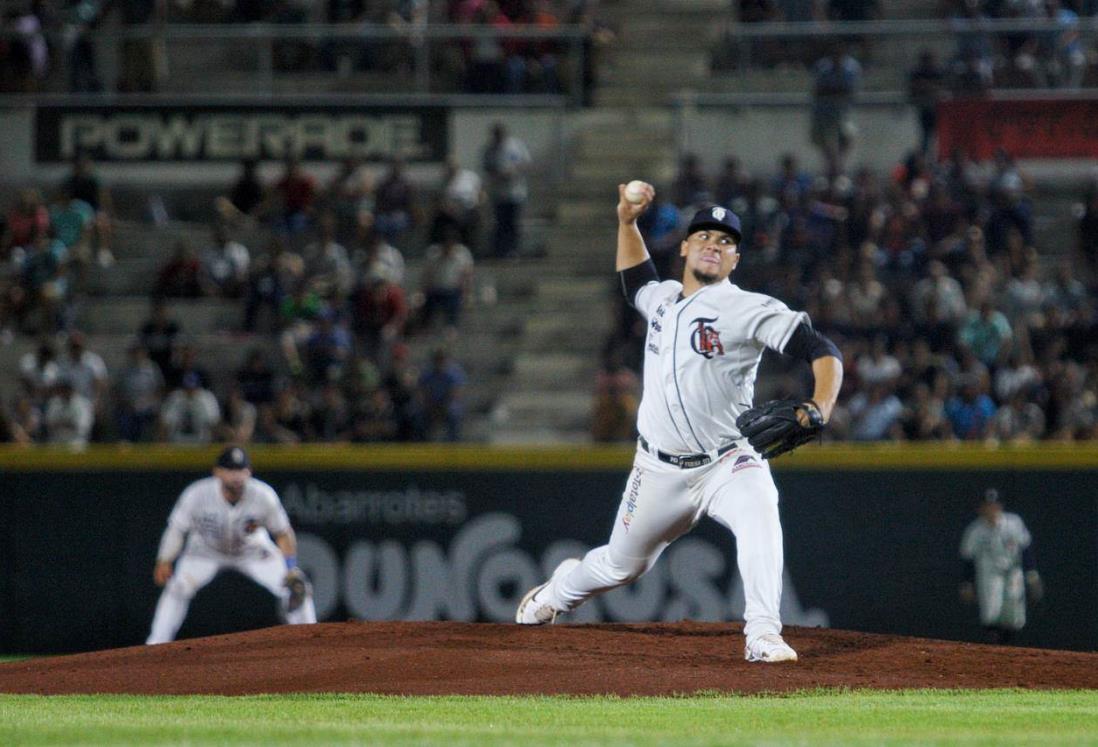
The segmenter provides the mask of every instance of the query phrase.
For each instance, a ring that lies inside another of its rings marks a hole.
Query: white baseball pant
[[[703,515],[708,515],[733,532],[736,538],[738,567],[743,581],[745,598],[745,636],[749,641],[760,635],[781,632],[780,609],[783,567],[783,540],[778,509],[778,493],[767,462],[746,446],[728,451],[717,462],[685,470],[663,462],[641,449],[637,452],[608,544],[591,550],[573,570],[550,585],[548,601],[560,611],[573,610],[589,598],[634,581],[649,570],[670,543],[693,528]]]
[[[176,562],[174,572],[161,594],[155,612],[147,644],[167,643],[174,639],[185,618],[191,601],[196,593],[213,579],[220,570],[226,568],[238,571],[263,586],[280,600],[285,611],[289,593],[283,583],[287,572],[284,556],[274,547],[265,557],[236,557],[189,553],[185,551]],[[296,611],[285,613],[289,624],[307,624],[316,622],[315,605],[310,594]]]

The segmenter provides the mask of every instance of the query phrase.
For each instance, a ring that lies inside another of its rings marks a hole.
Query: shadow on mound
[[[1098,654],[981,645],[823,629],[786,628],[784,637],[800,654],[800,662],[788,664],[749,664],[743,660],[742,628],[739,624],[707,623],[526,626],[444,622],[398,623],[331,623],[308,626],[289,626],[182,641],[157,647],[135,647],[0,665],[0,691],[29,693],[242,694],[305,692],[365,692],[399,694],[580,694],[667,695],[699,692],[777,692],[816,688],[1098,688]]]

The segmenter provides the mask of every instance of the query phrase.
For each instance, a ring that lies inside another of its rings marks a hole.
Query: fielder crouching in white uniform
[[[244,450],[234,446],[224,450],[217,460],[212,476],[194,482],[183,491],[174,507],[159,546],[154,573],[155,582],[164,588],[158,601],[147,645],[173,641],[184,620],[193,596],[223,569],[235,570],[254,580],[280,599],[285,620],[290,624],[316,623],[316,614],[311,591],[296,563],[296,539],[285,510],[273,488],[252,476],[249,457]]]
[[[685,264],[682,281],[659,280],[635,221],[655,197],[653,188],[646,184],[639,203],[627,200],[624,186],[619,186],[617,264],[626,298],[648,320],[642,400],[638,415],[639,445],[608,544],[591,550],[582,560],[570,559],[560,564],[547,582],[530,590],[519,605],[515,620],[522,624],[545,624],[596,595],[634,581],[650,569],[667,545],[691,529],[706,514],[734,533],[745,596],[745,659],[766,662],[795,661],[798,655],[781,637],[780,605],[783,569],[783,543],[776,488],[767,462],[737,428],[737,418],[751,407],[758,365],[765,347],[809,361],[815,378],[813,399],[790,404],[790,428],[817,432],[830,417],[842,382],[841,356],[833,343],[813,330],[806,314],[793,311],[777,299],[740,289],[728,280],[739,260],[740,224],[736,214],[717,206],[696,213],[679,248]],[[768,455],[776,452],[757,443]]]

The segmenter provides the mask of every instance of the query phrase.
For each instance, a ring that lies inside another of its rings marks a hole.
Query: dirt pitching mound
[[[579,694],[664,695],[712,691],[747,693],[787,691],[821,687],[880,688],[1098,688],[1098,654],[990,646],[823,629],[786,628],[785,638],[801,655],[798,663],[750,664],[744,661],[741,625],[718,623],[563,625],[534,628],[510,624],[429,623],[337,623],[272,628],[244,633],[189,640],[153,647],[134,647],[0,665],[0,692],[23,693],[249,694],[303,692],[364,692],[398,694]]]

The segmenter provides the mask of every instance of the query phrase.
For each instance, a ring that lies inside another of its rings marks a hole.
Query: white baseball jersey
[[[634,305],[648,321],[644,368],[644,388],[638,416],[638,432],[655,447],[667,452],[682,454],[714,451],[741,436],[735,424],[737,416],[752,405],[756,373],[765,346],[781,353],[799,324],[809,322],[807,314],[790,310],[784,303],[767,295],[745,291],[728,281],[703,287],[684,300],[681,295],[682,283],[673,280],[649,282],[636,293]]]
[[[1004,512],[994,526],[982,518],[975,519],[965,531],[960,548],[961,558],[975,562],[976,588],[981,620],[984,625],[995,625],[1016,630],[1024,626],[1026,617],[1024,576],[1022,565],[1022,553],[1031,543],[1031,536],[1022,519],[1016,514]]]
[[[212,476],[194,482],[183,491],[169,518],[165,542],[171,533],[189,533],[185,553],[208,555],[212,553],[234,556],[260,556],[270,553],[274,545],[271,537],[290,530],[289,519],[274,489],[266,483],[254,478],[247,480],[244,494],[237,503],[231,504],[223,497],[218,479]],[[159,557],[164,557],[164,541]]]

